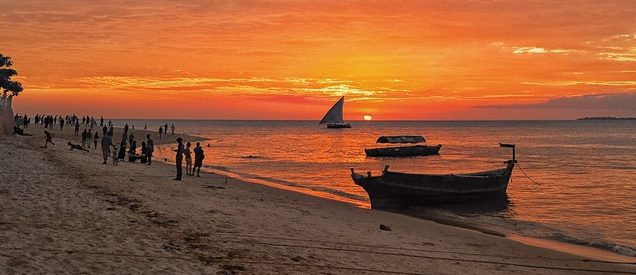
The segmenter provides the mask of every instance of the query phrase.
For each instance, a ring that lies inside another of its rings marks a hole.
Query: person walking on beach
[[[171,135],[174,136],[175,132],[175,126],[173,122],[171,125]]]
[[[160,126],[158,131],[159,133],[160,141],[162,139],[163,129],[164,128]]]
[[[151,138],[150,134],[147,134],[147,144],[146,142],[147,149],[146,153],[148,165],[151,165],[151,161],[154,150],[154,143],[152,139]]]
[[[110,147],[115,145],[112,144],[112,132],[109,132],[103,136],[101,145],[102,149],[103,158],[104,160],[103,164],[107,164],[107,161],[110,154]]]
[[[184,153],[185,157],[186,165],[186,174],[189,175],[193,175],[193,173],[191,173],[192,167],[192,152],[190,148],[191,147],[191,143],[187,141]]]
[[[193,176],[196,169],[196,176],[199,177],[200,177],[199,172],[200,174],[200,169],[202,165],[203,159],[205,158],[204,153],[204,151],[200,145],[200,144],[201,143],[197,142],[196,146],[193,151],[194,151],[195,156],[195,160],[194,167],[192,171],[192,174]]]
[[[64,126],[65,122],[66,121],[62,118],[60,118],[60,131],[63,131]]]
[[[178,139],[177,137],[178,148],[175,150],[176,154],[176,178],[173,180],[181,181],[182,179],[182,164],[183,160],[184,146],[182,140],[183,139],[179,137]]]
[[[48,143],[50,143],[54,145],[55,145],[52,140],[52,136],[50,132],[46,131],[44,131],[44,132],[46,136],[45,142],[45,146],[41,147],[43,148],[47,148],[48,147]]]

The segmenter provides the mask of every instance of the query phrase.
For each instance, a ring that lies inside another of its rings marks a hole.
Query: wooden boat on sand
[[[401,157],[420,156],[437,155],[442,145],[431,146],[417,143],[426,143],[424,136],[382,136],[377,139],[376,143],[393,144],[413,144],[409,146],[386,147],[376,148],[365,148],[365,154],[369,157]]]
[[[351,168],[351,175],[354,182],[365,189],[370,198],[373,209],[398,209],[413,206],[446,203],[468,202],[470,201],[478,203],[500,198],[505,195],[511,174],[515,163],[515,144],[500,144],[501,147],[512,148],[512,159],[504,162],[507,167],[499,169],[474,173],[456,174],[419,174],[396,172],[389,171],[387,165],[380,176],[372,176],[370,171],[366,175],[358,174]]]

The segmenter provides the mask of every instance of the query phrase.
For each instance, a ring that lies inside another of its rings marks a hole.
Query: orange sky
[[[345,119],[362,119],[363,114],[371,114],[376,119],[557,119],[593,115],[636,116],[636,1],[387,1],[186,1],[104,1],[0,1],[2,34],[1,53],[12,57],[25,91],[15,101],[15,112],[70,113],[136,118],[280,119],[319,119],[339,96],[346,95]]]

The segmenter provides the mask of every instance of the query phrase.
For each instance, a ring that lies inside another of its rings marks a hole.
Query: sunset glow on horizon
[[[403,1],[193,1],[186,3],[171,1],[135,1],[121,5],[105,1],[92,2],[27,0],[0,3],[5,13],[0,22],[4,26],[1,53],[11,57],[25,90],[14,102],[16,112],[91,115],[118,118],[270,119],[320,119],[338,97],[345,96],[345,120],[359,120],[369,114],[381,120],[413,119],[569,119],[584,116],[636,116],[636,25],[633,18],[636,13],[636,1]]]

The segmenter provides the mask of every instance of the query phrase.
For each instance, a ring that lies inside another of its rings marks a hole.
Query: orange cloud
[[[109,1],[62,1],[26,0],[0,3],[5,13],[0,21],[4,27],[2,53],[13,58],[26,91],[14,102],[21,112],[99,112],[105,116],[132,117],[141,115],[155,117],[319,119],[334,97],[347,96],[346,115],[356,119],[369,112],[376,119],[498,118],[475,106],[500,104],[523,104],[573,96],[629,92],[636,88],[636,26],[633,22],[636,6],[630,1],[511,1],[507,2],[475,1],[450,2],[444,1],[244,1],[197,1],[186,3],[171,1],[134,1],[121,6]],[[571,111],[563,108],[562,113],[553,112],[553,118],[571,117]],[[164,112],[154,112],[148,104],[160,106]]]

